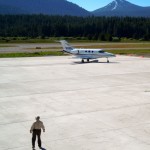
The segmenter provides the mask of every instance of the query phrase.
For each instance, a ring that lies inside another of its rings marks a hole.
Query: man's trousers
[[[40,139],[41,133],[41,129],[35,129],[33,130],[32,139],[32,144],[33,148],[35,147],[36,135],[38,139],[38,146],[41,147],[41,137]]]

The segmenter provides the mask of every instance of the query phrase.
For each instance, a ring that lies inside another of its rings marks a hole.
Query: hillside
[[[39,14],[56,15],[64,15],[81,16],[86,16],[90,15],[90,13],[84,9],[75,4],[72,3],[65,0],[1,0],[0,3],[0,14]]]

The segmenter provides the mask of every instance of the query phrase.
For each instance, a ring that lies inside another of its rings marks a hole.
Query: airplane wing
[[[84,59],[96,59],[100,57],[95,55],[96,56],[93,55],[89,55],[85,54],[87,55],[75,55],[77,56],[73,58]]]

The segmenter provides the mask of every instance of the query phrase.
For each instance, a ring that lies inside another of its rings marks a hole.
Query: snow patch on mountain
[[[113,9],[112,7],[112,11],[116,9],[118,7],[118,3],[117,0],[113,1],[115,2],[115,5]]]

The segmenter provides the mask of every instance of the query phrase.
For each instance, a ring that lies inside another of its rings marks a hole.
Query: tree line
[[[106,41],[104,40],[111,41],[113,36],[114,37],[118,37],[119,38],[124,37],[128,38],[139,39],[150,40],[150,18],[144,18],[122,17],[96,17],[92,16],[88,17],[84,17],[62,16],[58,16],[38,15],[0,15],[0,37],[34,37],[32,38],[41,37],[43,38],[48,37],[86,37],[90,40],[99,40]]]

